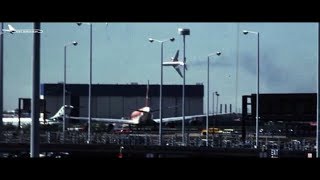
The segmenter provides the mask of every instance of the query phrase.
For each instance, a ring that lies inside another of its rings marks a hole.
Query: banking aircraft
[[[178,73],[181,77],[183,77],[182,72],[181,74],[180,67],[183,66],[186,68],[187,71],[187,67],[185,63],[186,62],[179,61],[178,58],[179,54],[179,50],[178,49],[174,57],[171,58],[171,61],[165,62],[164,61],[162,65],[165,66],[172,66]]]
[[[42,33],[42,30],[38,29],[15,29],[12,25],[8,24],[8,29],[2,29],[3,32],[8,32],[12,34],[15,33]]]
[[[63,106],[62,106],[55,115],[49,118],[44,121],[44,119],[43,118],[39,118],[40,125],[41,124],[54,124],[61,123],[63,116],[65,110],[67,115],[68,114],[70,113],[73,106],[67,105]],[[11,124],[15,126],[18,126],[19,122],[19,118],[17,117],[13,117],[7,118],[9,117],[5,117],[2,119],[4,124]],[[24,117],[20,118],[20,125],[24,125],[31,124],[32,120],[32,118],[28,117]]]

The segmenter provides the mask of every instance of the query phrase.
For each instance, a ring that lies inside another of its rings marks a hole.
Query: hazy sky
[[[213,90],[220,93],[219,103],[235,105],[236,91],[236,72],[237,50],[239,50],[238,102],[236,107],[241,108],[241,96],[256,93],[257,36],[254,34],[242,35],[242,29],[260,32],[260,93],[316,93],[318,50],[318,23],[312,23],[121,23],[109,22],[107,26],[105,23],[93,23],[93,83],[108,84],[126,84],[132,82],[144,84],[149,80],[151,84],[160,84],[160,43],[151,43],[147,40],[150,37],[161,40],[173,37],[177,38],[175,42],[165,42],[164,47],[164,61],[169,60],[179,48],[180,52],[179,60],[183,58],[183,38],[178,33],[178,28],[190,28],[190,36],[186,36],[186,57],[188,65],[188,71],[186,71],[186,84],[204,83],[206,99],[207,55],[219,51],[223,52],[221,56],[212,56],[210,70],[210,106]],[[89,80],[89,25],[78,26],[74,23],[42,23],[40,28],[44,31],[41,35],[41,83],[52,83],[63,82],[64,44],[74,41],[79,42],[78,46],[67,46],[67,83],[75,83],[88,84]],[[33,38],[33,34],[4,34],[4,110],[17,109],[19,97],[31,98],[31,89]],[[164,84],[182,84],[182,79],[172,67],[164,67]],[[33,23],[9,23],[17,29],[33,28]],[[239,49],[236,41],[239,36]],[[8,23],[4,23],[6,29]]]

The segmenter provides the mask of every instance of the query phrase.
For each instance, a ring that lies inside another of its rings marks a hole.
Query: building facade
[[[147,91],[147,84],[136,84],[93,84],[91,87],[92,100],[91,109],[91,117],[120,118],[128,118],[133,111],[146,106],[147,101],[146,97]],[[75,107],[71,115],[74,116],[81,116],[88,117],[88,84],[66,84],[66,103]],[[163,117],[173,117],[182,115],[182,85],[163,85]],[[196,85],[186,85],[185,88],[185,115],[203,114],[203,105],[204,87],[201,83]],[[46,102],[46,110],[49,112],[48,117],[52,116],[55,111],[56,113],[63,103],[63,84],[60,83],[56,84],[41,84],[41,94]],[[149,85],[148,104],[153,112],[153,118],[159,118],[159,91],[160,85],[155,85]]]

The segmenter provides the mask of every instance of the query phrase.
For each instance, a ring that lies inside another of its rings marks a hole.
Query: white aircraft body
[[[40,33],[44,32],[40,29],[15,29],[12,25],[8,24],[8,29],[2,29],[3,32],[8,32],[12,34],[15,33]]]
[[[180,67],[184,66],[187,69],[186,63],[178,60],[179,52],[179,51],[178,49],[174,57],[171,58],[171,61],[165,62],[162,63],[163,66],[172,66],[178,73],[182,78],[183,76],[181,72]]]
[[[61,123],[63,116],[65,110],[67,115],[68,114],[70,113],[73,106],[67,105],[64,106],[62,106],[57,113],[53,116],[45,120],[43,118],[39,118],[40,125],[41,124],[52,124]],[[5,117],[3,118],[2,119],[4,124],[11,124],[15,126],[18,126],[19,122],[19,118],[17,117]],[[28,117],[23,117],[21,118],[20,119],[20,123],[21,127],[23,125],[31,124],[32,120],[32,118]]]

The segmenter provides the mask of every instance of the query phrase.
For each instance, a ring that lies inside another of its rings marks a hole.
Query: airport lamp
[[[70,45],[77,46],[78,44],[78,42],[74,41],[69,43],[68,43],[64,45],[64,75],[63,92],[63,106],[65,109],[66,105],[66,61],[67,51],[67,47]],[[63,135],[65,138],[66,122],[65,115],[65,110],[62,112],[64,112],[63,117]]]
[[[88,105],[88,138],[87,143],[90,144],[91,138],[91,104],[92,104],[91,100],[92,78],[92,43],[93,45],[92,40],[92,23],[85,23],[77,22],[79,23],[75,23],[79,26],[83,25],[81,24],[89,25],[90,29],[90,59],[89,64],[90,62],[89,69],[89,82]],[[106,24],[107,27],[108,25],[108,23],[104,23]]]
[[[257,35],[257,85],[256,92],[257,90],[256,103],[256,144],[255,148],[258,148],[259,146],[258,142],[259,134],[259,129],[258,131],[259,125],[259,119],[258,121],[259,117],[259,48],[260,50],[259,45],[259,41],[260,41],[259,39],[260,35],[259,37],[259,32],[243,30],[243,34],[245,35],[249,34],[253,34]]]
[[[3,48],[4,50],[3,45],[3,32],[1,31],[0,34],[0,112],[2,112],[3,112]],[[2,121],[3,114],[1,113],[0,118],[0,141],[2,140],[3,134],[2,136],[3,124],[3,119]],[[0,27],[2,31],[3,27],[4,29],[4,24],[5,23],[1,22],[1,27]]]
[[[206,123],[206,129],[207,133],[206,134],[206,145],[208,148],[208,141],[209,137],[208,139],[209,129],[208,127],[209,125],[208,126],[209,122],[208,124],[209,118],[209,95],[210,97],[209,92],[209,72],[210,74],[209,70],[210,72],[209,63],[210,57],[215,55],[220,56],[221,54],[221,52],[217,52],[215,53],[209,54],[207,57],[207,108]]]
[[[88,136],[87,143],[90,144],[91,138],[91,102],[92,104],[91,100],[92,78],[92,23],[82,23],[78,22],[77,25],[80,26],[83,24],[89,25],[90,27],[90,53],[89,70],[89,83],[88,104]]]
[[[162,117],[163,101],[162,93],[163,79],[163,47],[164,42],[166,42],[170,40],[172,43],[175,39],[176,38],[172,38],[164,40],[159,40],[151,38],[149,38],[149,42],[152,43],[155,41],[160,43],[161,45],[161,51],[160,70],[161,74],[160,86],[160,91],[159,108],[159,120],[160,118],[159,127],[159,144],[161,147],[162,143]]]
[[[182,144],[185,145],[185,75],[186,65],[185,48],[185,37],[186,35],[190,35],[190,29],[183,28],[179,28],[178,31],[179,34],[183,36],[183,61],[184,65],[183,72],[183,80],[182,97],[182,118],[183,116],[182,123]]]

